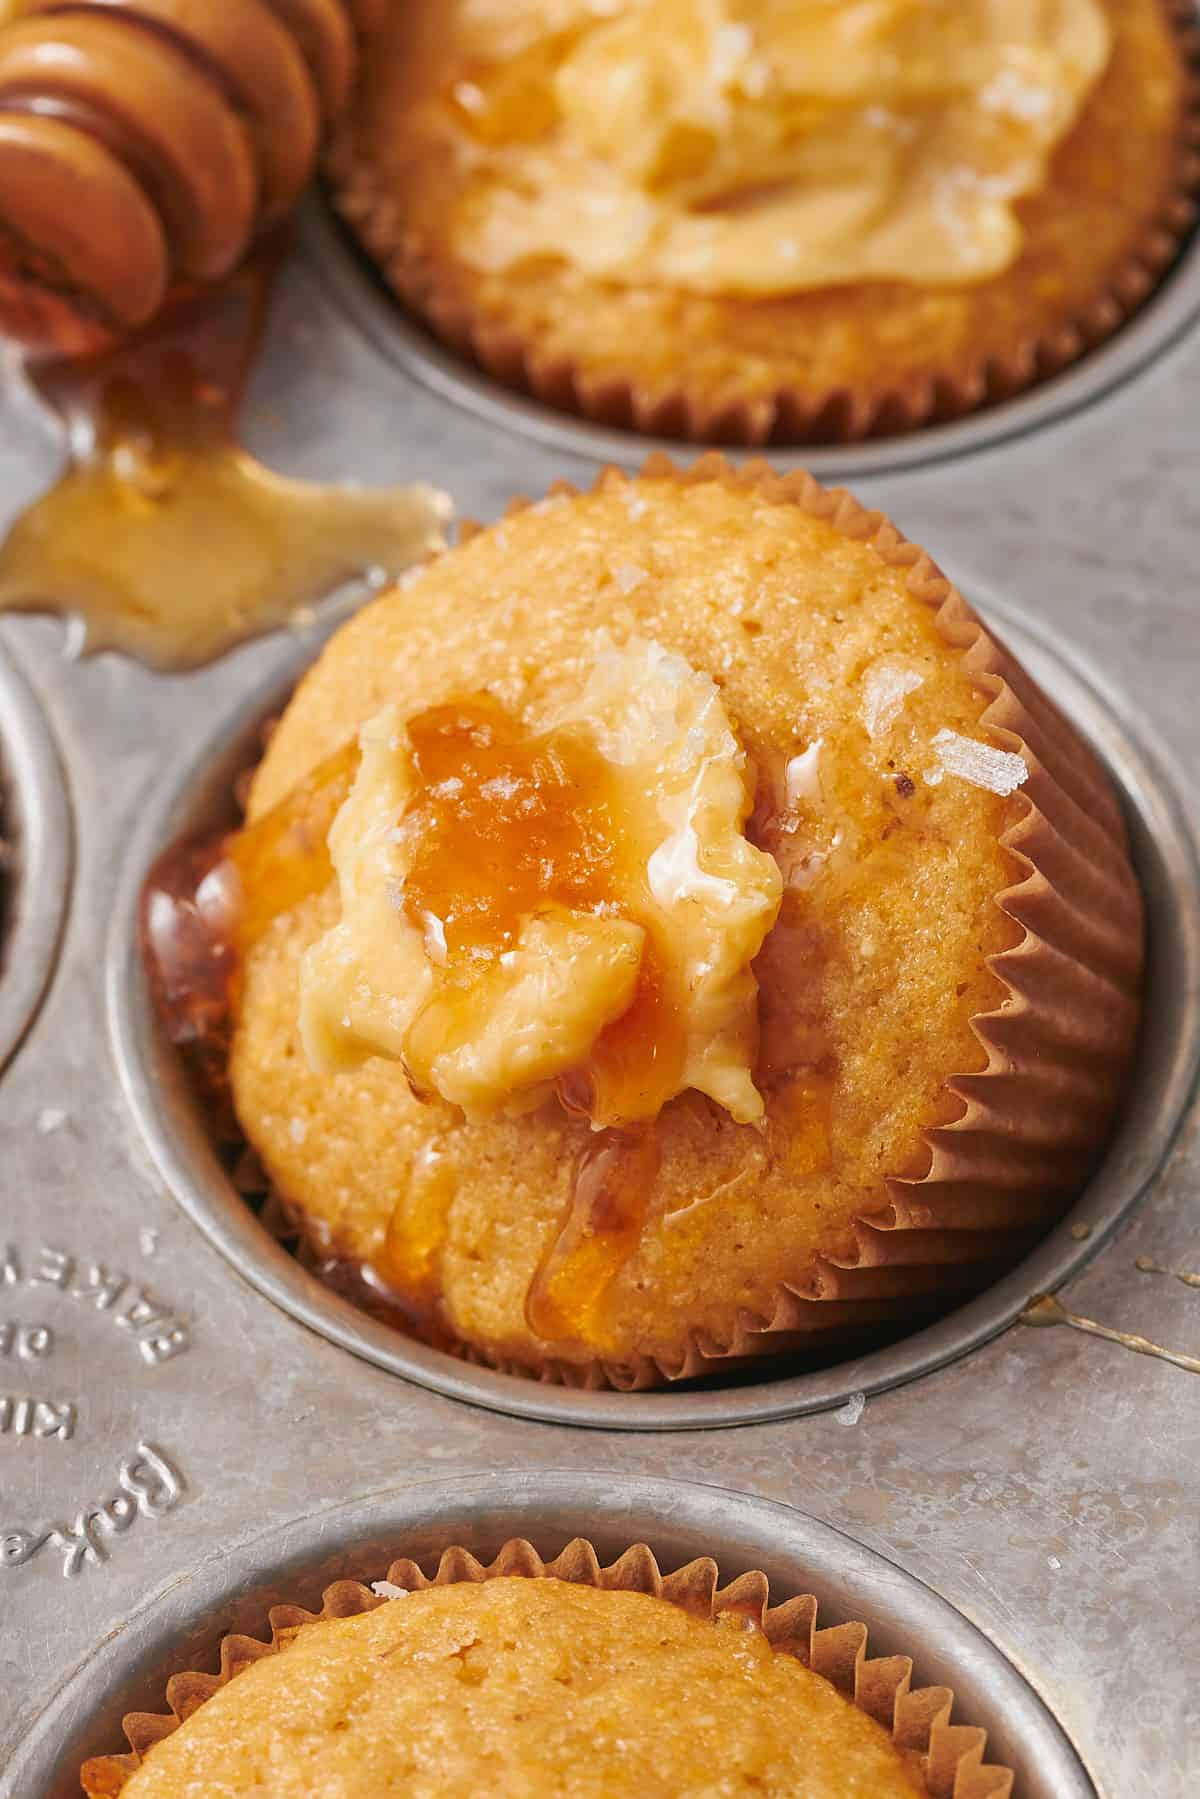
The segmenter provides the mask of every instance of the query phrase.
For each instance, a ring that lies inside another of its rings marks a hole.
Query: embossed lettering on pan
[[[691,1482],[526,1470],[415,1484],[346,1505],[322,1508],[247,1544],[231,1544],[138,1613],[54,1698],[13,1760],[12,1775],[19,1798],[65,1799],[78,1793],[78,1767],[88,1756],[108,1757],[121,1746],[123,1714],[159,1710],[168,1679],[189,1667],[217,1668],[220,1639],[231,1630],[265,1640],[269,1607],[284,1603],[289,1620],[299,1622],[296,1606],[320,1610],[323,1592],[334,1580],[378,1583],[396,1556],[410,1557],[422,1571],[401,1584],[417,1586],[436,1572],[442,1550],[456,1543],[487,1565],[510,1539],[525,1539],[514,1553],[528,1575],[580,1536],[589,1540],[602,1564],[615,1563],[633,1542],[647,1543],[664,1572],[712,1556],[723,1581],[766,1567],[774,1600],[812,1593],[821,1625],[864,1619],[868,1644],[883,1653],[912,1654],[915,1689],[935,1684],[954,1692],[954,1718],[987,1729],[987,1761],[1014,1768],[1021,1799],[1094,1799],[1095,1790],[1061,1726],[1031,1687],[988,1639],[926,1586],[845,1535],[788,1507]],[[833,1676],[850,1690],[861,1631],[827,1638],[850,1649],[844,1673]],[[577,1573],[595,1565],[575,1546]],[[748,1581],[733,1588],[747,1598],[759,1589]],[[447,1572],[471,1569],[461,1555]],[[172,1691],[179,1698],[191,1684],[183,1679]],[[637,1555],[621,1566],[647,1568]],[[216,1684],[207,1676],[195,1697]]]

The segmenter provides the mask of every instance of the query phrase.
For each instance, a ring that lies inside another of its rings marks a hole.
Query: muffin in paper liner
[[[821,1676],[889,1732],[897,1749],[914,1754],[931,1799],[1009,1799],[1015,1779],[1010,1769],[986,1761],[987,1730],[979,1726],[953,1722],[954,1694],[950,1687],[912,1687],[914,1660],[908,1653],[870,1658],[868,1626],[860,1621],[820,1626],[817,1599],[803,1594],[772,1606],[767,1576],[752,1570],[721,1587],[717,1561],[706,1556],[664,1575],[650,1547],[635,1543],[610,1565],[603,1567],[591,1542],[576,1537],[550,1562],[544,1561],[530,1542],[520,1538],[508,1541],[486,1566],[464,1547],[446,1547],[431,1579],[413,1559],[396,1559],[387,1570],[386,1582],[407,1592],[498,1577],[547,1578],[614,1591],[645,1593],[707,1620],[732,1611],[753,1619],[775,1651],[789,1654]],[[87,1799],[114,1799],[151,1750],[248,1665],[285,1648],[299,1628],[317,1621],[351,1617],[394,1602],[355,1580],[339,1580],[326,1588],[319,1613],[282,1601],[269,1607],[270,1641],[238,1633],[221,1639],[217,1674],[185,1670],[172,1676],[166,1686],[167,1714],[130,1713],[122,1720],[130,1751],[93,1758],[80,1771]]]
[[[581,300],[626,309],[625,289],[579,274],[563,280],[540,266],[534,284],[557,294],[556,308],[530,318],[476,272],[454,262],[406,212],[402,187],[381,172],[360,102],[345,116],[326,157],[326,175],[335,208],[400,300],[444,341],[505,385],[599,424],[698,443],[747,445],[827,445],[894,436],[959,418],[1007,400],[1063,371],[1109,338],[1147,302],[1174,261],[1196,218],[1200,178],[1200,37],[1194,0],[1148,0],[1163,14],[1175,47],[1180,88],[1168,169],[1144,203],[1131,201],[1126,240],[1064,306],[1035,298],[1043,286],[1051,291],[1063,243],[1089,236],[1060,217],[1030,226],[1036,249],[980,289],[1003,283],[1011,298],[1011,329],[991,321],[966,343],[948,337],[942,355],[921,346],[920,295],[959,298],[970,308],[970,288],[915,288],[911,366],[873,373],[868,364],[849,378],[827,381],[728,372],[736,345],[754,343],[757,361],[770,367],[775,342],[806,331],[806,307],[829,304],[831,319],[815,321],[836,347],[839,309],[828,288],[761,301],[675,292],[680,315],[660,327],[655,309],[667,303],[651,287],[628,289],[637,303],[627,316],[629,342],[651,329],[667,343],[703,351],[715,335],[729,353],[722,378],[699,379],[696,356],[665,353],[653,376],[625,367],[611,345],[596,358],[558,342],[555,318],[569,316]],[[1059,150],[1077,157],[1077,176],[1095,205],[1106,190],[1097,172],[1100,161],[1137,168],[1131,106],[1151,78],[1124,66],[1120,89],[1108,94],[1109,70]],[[870,327],[883,343],[910,299],[897,283],[858,283],[841,292],[867,293]],[[1120,0],[1104,0],[1113,30],[1125,32]],[[1099,107],[1104,118],[1085,143],[1084,133]],[[367,56],[360,80],[373,80],[376,62]],[[638,305],[649,308],[651,324],[639,324]]]
[[[802,1354],[827,1360],[917,1327],[961,1302],[1013,1265],[1074,1198],[1108,1138],[1136,1037],[1143,949],[1142,907],[1118,802],[1097,760],[1049,700],[982,624],[934,563],[881,516],[803,473],[779,477],[761,461],[736,469],[712,452],[684,470],[659,453],[647,459],[641,477],[683,484],[715,482],[753,490],[773,503],[794,505],[875,551],[886,565],[903,571],[909,592],[934,613],[938,631],[959,653],[976,689],[991,698],[978,723],[992,745],[1022,757],[1029,775],[1010,802],[1012,821],[999,840],[1014,874],[994,902],[1011,924],[1010,945],[986,964],[1008,993],[1000,1005],[970,1021],[987,1065],[945,1080],[937,1118],[923,1133],[919,1161],[892,1170],[881,1186],[879,1206],[852,1219],[852,1244],[844,1254],[822,1255],[779,1285],[762,1312],[741,1311],[727,1338],[693,1329],[674,1355],[650,1349],[617,1359],[511,1354],[441,1337],[434,1341],[471,1361],[575,1387],[639,1389],[728,1370],[767,1355]],[[299,1204],[276,1192],[262,1213],[265,1225],[280,1237],[300,1236],[299,1258],[377,1315],[388,1316],[385,1291],[345,1280],[354,1267]],[[244,1173],[238,1183],[247,1192],[265,1191],[258,1175]],[[628,478],[609,469],[598,478],[597,491]]]
[[[781,1285],[770,1316],[742,1315],[735,1335],[724,1345],[696,1332],[677,1365],[649,1356],[628,1365],[556,1363],[542,1375],[572,1385],[642,1388],[813,1345],[813,1332],[847,1335],[910,1320],[928,1295],[938,1310],[978,1290],[1013,1263],[1073,1198],[1109,1134],[1136,1039],[1144,949],[1142,897],[1129,860],[1125,822],[1106,774],[1074,730],[924,552],[908,542],[880,512],[866,510],[844,490],[825,490],[807,473],[779,477],[759,461],[734,469],[716,452],[681,471],[661,452],[647,459],[641,474],[690,481],[725,479],[797,503],[908,572],[909,591],[934,611],[940,633],[959,650],[974,682],[993,698],[979,721],[997,746],[1021,756],[1030,772],[1016,798],[1022,815],[1001,838],[1018,878],[995,901],[1021,932],[1020,940],[989,963],[1011,998],[972,1023],[988,1059],[986,1068],[945,1082],[959,1115],[924,1133],[927,1164],[890,1175],[887,1207],[855,1221],[855,1249],[844,1258],[819,1257],[805,1282]]]

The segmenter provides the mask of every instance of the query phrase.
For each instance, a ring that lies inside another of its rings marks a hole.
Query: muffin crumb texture
[[[496,1578],[441,1586],[391,1600],[362,1615],[303,1625],[279,1655],[266,1655],[219,1688],[150,1753],[122,1789],[124,1799],[229,1799],[264,1793],[282,1799],[320,1794],[359,1799],[400,1792],[412,1799],[474,1799],[482,1793],[591,1799],[636,1793],[640,1799],[731,1799],[750,1794],[790,1799],[925,1799],[918,1754],[895,1747],[884,1729],[791,1655],[774,1651],[753,1619],[734,1611],[710,1621],[643,1593],[592,1589],[552,1579]]]

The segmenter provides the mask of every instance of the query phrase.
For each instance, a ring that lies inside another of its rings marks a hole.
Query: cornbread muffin
[[[713,1],[474,0],[448,5],[418,0],[390,10],[368,42],[357,93],[331,154],[332,186],[345,217],[399,294],[443,336],[505,380],[603,421],[707,440],[824,442],[904,429],[1002,398],[1061,367],[1106,335],[1148,294],[1193,214],[1195,98],[1177,20],[1193,14],[1174,0],[1056,0],[1039,6],[983,0],[877,0],[871,5]]]
[[[239,1120],[276,1190],[318,1254],[364,1266],[419,1329],[497,1363],[563,1378],[641,1384],[872,1323],[902,1327],[987,1280],[1063,1207],[1106,1140],[1137,1025],[1141,904],[1115,800],[1093,757],[921,554],[843,495],[708,458],[684,477],[658,459],[634,482],[610,470],[589,495],[560,492],[478,534],[343,626],[296,692],[255,776],[237,856],[248,917],[229,1075]],[[294,828],[304,880],[280,880],[278,844]],[[333,768],[347,796],[322,858]]]
[[[641,1592],[605,1591],[552,1579],[498,1578],[411,1592],[357,1616],[302,1625],[279,1654],[264,1656],[218,1690],[150,1753],[123,1786],[124,1799],[181,1799],[194,1794],[269,1794],[278,1799],[336,1792],[344,1799],[400,1792],[472,1799],[483,1793],[555,1794],[560,1799],[634,1792],[644,1796],[769,1794],[792,1799],[913,1799],[927,1794],[916,1753],[896,1748],[883,1728],[792,1655],[776,1652],[753,1620],[735,1612],[711,1621]]]

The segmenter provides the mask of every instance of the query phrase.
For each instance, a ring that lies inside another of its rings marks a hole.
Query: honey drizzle
[[[412,927],[425,934],[433,920],[445,937],[445,965],[437,970],[437,987],[467,990],[477,969],[515,946],[523,920],[550,906],[586,912],[617,906],[647,930],[636,995],[629,1009],[599,1034],[587,1066],[562,1083],[563,1104],[600,1124],[654,1118],[677,1089],[685,1055],[679,1008],[671,983],[669,947],[660,941],[655,920],[627,901],[644,884],[644,863],[629,833],[609,765],[581,734],[561,729],[533,737],[487,693],[425,711],[406,724],[417,788],[405,818],[414,822],[417,848],[405,880],[403,910]]]
[[[448,1322],[440,1295],[433,1295],[426,1289],[410,1292],[391,1285],[373,1264],[347,1257],[328,1254],[306,1264],[316,1279],[369,1316],[408,1336],[446,1353],[452,1353],[462,1346]]]
[[[143,887],[139,922],[142,955],[149,974],[152,997],[169,1041],[182,1049],[207,1096],[220,1102],[225,1128],[230,1128],[227,1067],[244,957],[276,918],[325,888],[333,874],[326,840],[333,817],[348,793],[358,762],[357,741],[343,746],[314,769],[275,806],[239,830],[208,839],[186,839],[168,849],[153,866]]]
[[[618,904],[629,913],[628,894],[641,886],[645,863],[630,839],[608,764],[581,734],[563,730],[532,737],[490,694],[430,709],[408,722],[407,731],[418,786],[405,818],[416,821],[416,850],[405,881],[403,908],[411,926],[425,934],[433,920],[444,941],[445,966],[436,972],[439,990],[462,986],[466,1007],[473,970],[515,946],[523,920],[549,905],[588,911]],[[568,1208],[529,1286],[525,1312],[531,1328],[546,1341],[583,1340],[592,1346],[603,1333],[600,1315],[605,1294],[639,1242],[660,1157],[653,1122],[677,1088],[686,1050],[667,952],[651,917],[631,911],[647,932],[635,998],[625,1012],[599,1034],[587,1063],[557,1083],[563,1108],[604,1127],[576,1159]],[[392,1222],[407,1215],[408,1198],[399,1203]]]
[[[254,460],[237,442],[236,416],[260,341],[282,246],[276,237],[221,286],[181,298],[160,320],[125,343],[91,357],[33,362],[25,371],[32,388],[64,427],[67,462],[55,485],[17,519],[0,549],[0,610],[58,612],[83,621],[86,650],[119,649],[156,668],[182,670],[207,662],[246,638],[292,621],[348,581],[371,570],[394,575],[434,547],[445,504],[428,490],[394,488],[365,493],[285,479]]]
[[[426,1144],[415,1160],[403,1198],[396,1203],[389,1221],[383,1248],[375,1263],[376,1272],[389,1289],[435,1304],[440,1296],[441,1263],[454,1191],[453,1173],[441,1146],[436,1141]]]
[[[1187,1372],[1200,1375],[1200,1358],[1166,1349],[1139,1335],[1123,1332],[1068,1310],[1053,1294],[1041,1294],[1034,1297],[1027,1308],[1019,1315],[1019,1323],[1037,1327],[1049,1327],[1063,1325],[1116,1344],[1136,1354],[1158,1359]]]
[[[654,1122],[626,1130],[608,1129],[597,1134],[578,1157],[573,1170],[570,1199],[563,1223],[540,1263],[526,1296],[525,1319],[537,1336],[549,1342],[575,1341],[594,1351],[605,1347],[603,1303],[617,1274],[639,1245],[660,1163],[660,1147]]]

